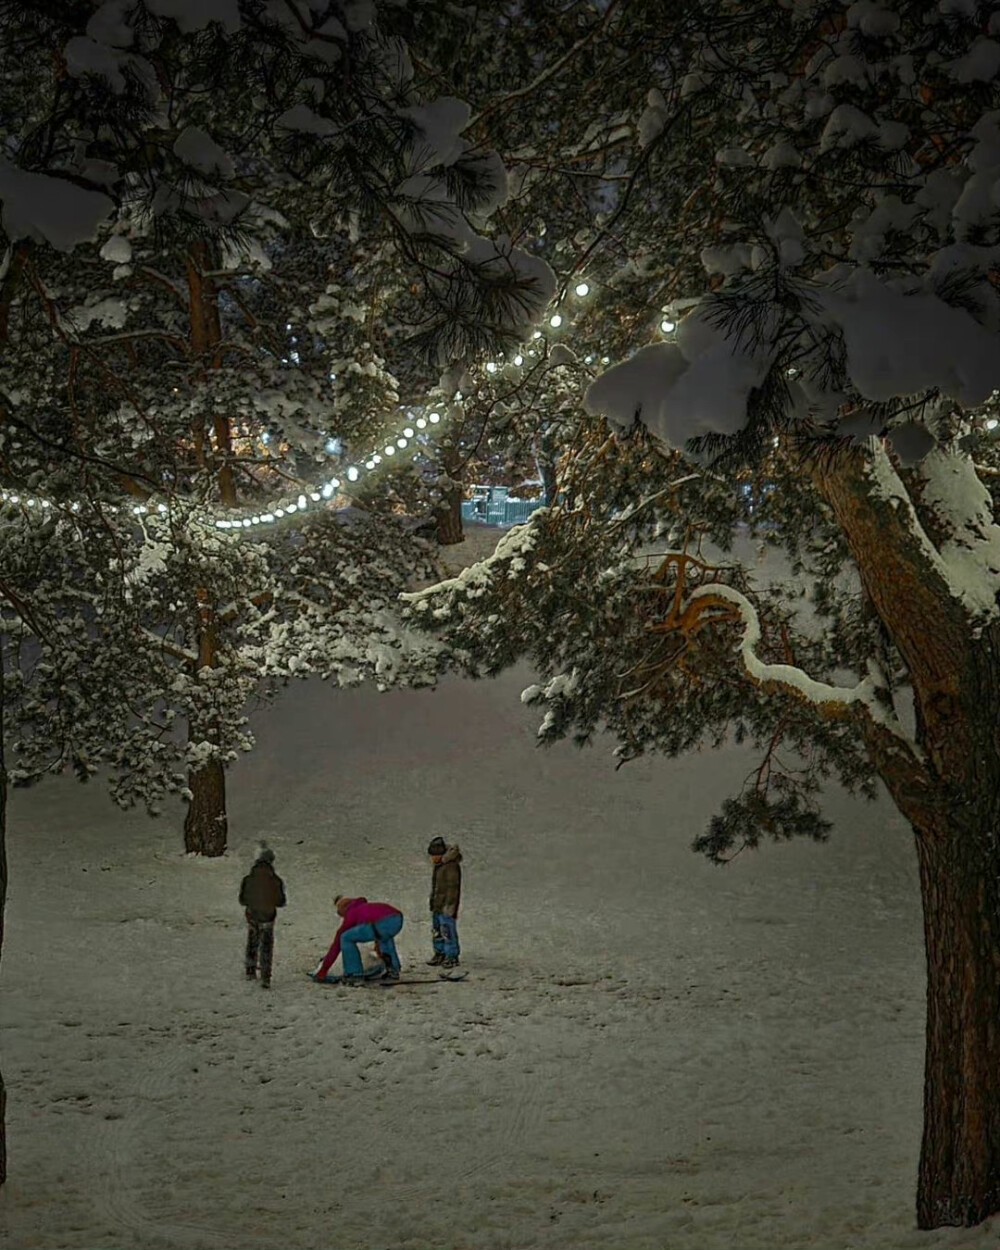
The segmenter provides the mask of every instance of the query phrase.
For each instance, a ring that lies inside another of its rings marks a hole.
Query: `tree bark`
[[[5,668],[3,660],[3,638],[0,634],[0,958],[2,958],[5,923],[5,911],[8,881],[6,833],[7,776],[5,761]],[[2,1073],[0,1071],[0,1186],[7,1180],[6,1089]]]
[[[940,821],[916,831],[924,914],[927,968],[927,1013],[923,1135],[918,1179],[917,1223],[922,1230],[947,1225],[973,1226],[1000,1210],[1000,858],[995,814],[991,824]]]
[[[213,759],[189,773],[188,784],[191,796],[184,824],[185,852],[214,857],[224,854],[227,846],[228,826],[224,764],[219,760]],[[217,666],[217,620],[208,590],[198,590],[200,628],[198,670]],[[196,743],[207,742],[218,745],[219,737],[218,723],[209,715],[205,720],[192,715],[189,725],[189,741]]]
[[[221,761],[213,760],[203,767],[189,774],[189,786],[191,796],[184,824],[185,852],[211,857],[223,856],[227,848],[228,820],[226,805],[225,770]]]
[[[437,526],[436,535],[438,543],[443,546],[456,544],[464,541],[464,534],[461,510],[462,492],[458,486],[445,492],[442,503],[434,511]]]
[[[552,507],[557,500],[558,490],[557,461],[559,449],[556,440],[554,427],[550,425],[543,428],[536,447],[536,465],[543,484],[542,498],[546,507]]]
[[[842,457],[813,476],[844,530],[865,589],[906,664],[914,698],[916,752],[905,749],[871,723],[865,730],[874,761],[895,802],[914,830],[922,894],[927,978],[924,1125],[918,1177],[917,1220],[921,1230],[947,1225],[972,1226],[1000,1211],[1000,624],[976,627],[929,556],[930,540],[904,493],[892,499],[874,488],[862,454]]]
[[[214,282],[204,275],[212,268],[212,251],[206,240],[191,245],[186,264],[189,293],[191,346],[196,356],[201,360],[206,371],[220,367],[220,346],[222,335],[217,292]],[[212,422],[215,444],[213,458],[217,465],[216,476],[222,504],[229,507],[236,506],[237,496],[232,464],[232,436],[230,418],[222,413],[214,413]],[[197,463],[207,463],[205,430],[200,424],[192,432]]]

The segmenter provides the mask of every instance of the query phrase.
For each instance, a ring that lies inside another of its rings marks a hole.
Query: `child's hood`
[[[441,859],[441,863],[448,863],[453,862],[462,863],[462,855],[459,846],[455,843],[447,846],[446,850]]]

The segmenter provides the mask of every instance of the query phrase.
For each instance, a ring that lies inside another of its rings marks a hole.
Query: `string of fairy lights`
[[[300,489],[296,495],[282,497],[265,507],[257,506],[236,516],[231,509],[223,516],[216,511],[202,518],[206,526],[235,534],[242,534],[324,506],[343,489],[347,489],[419,441],[422,432],[440,424],[444,418],[439,411],[433,410],[424,415],[413,416],[412,411],[407,411],[405,424],[394,439],[389,436],[383,444],[341,471],[343,476],[334,476],[307,489]],[[43,516],[57,510],[52,501],[41,496],[20,491],[0,489],[0,504],[28,510],[24,515]],[[137,518],[154,515],[166,516],[171,510],[164,502],[145,502],[123,506],[110,506],[109,511],[116,513],[130,511]],[[570,308],[564,295],[554,310],[547,316],[546,329],[564,332],[572,327],[566,319]],[[522,347],[508,363],[519,369],[529,360],[538,360],[538,353],[534,345],[545,337],[543,330],[535,329],[529,345]],[[676,327],[671,314],[664,310],[658,328],[663,336],[670,335]],[[571,290],[576,299],[583,300],[591,293],[591,285],[581,280]],[[484,365],[486,373],[494,376],[507,362],[491,360]],[[79,502],[68,505],[70,512],[82,511]],[[601,363],[608,364],[609,358],[601,356]],[[584,359],[589,364],[595,357],[589,356]]]

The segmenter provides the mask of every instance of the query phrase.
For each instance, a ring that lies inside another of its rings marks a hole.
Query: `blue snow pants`
[[[363,975],[362,961],[358,949],[358,942],[378,942],[381,951],[388,959],[389,966],[396,972],[400,972],[400,963],[394,939],[402,927],[404,917],[400,914],[394,914],[373,923],[360,924],[345,931],[341,937],[341,952],[344,977],[359,977]]]
[[[460,948],[457,929],[457,920],[442,913],[432,912],[432,938],[434,951],[448,958],[458,959],[460,953]]]

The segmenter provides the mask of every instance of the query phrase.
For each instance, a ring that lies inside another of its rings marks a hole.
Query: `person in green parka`
[[[448,968],[458,967],[460,960],[460,948],[457,929],[457,922],[461,892],[462,871],[461,867],[462,855],[457,844],[447,844],[442,837],[435,837],[427,847],[433,866],[430,905],[432,928],[433,955],[428,964]]]

